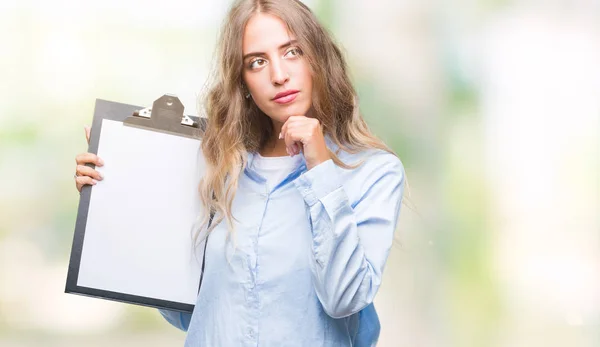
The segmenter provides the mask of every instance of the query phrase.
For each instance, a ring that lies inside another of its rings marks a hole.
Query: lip
[[[283,104],[291,102],[296,98],[299,92],[298,90],[289,90],[278,93],[275,96],[272,100],[278,103]]]

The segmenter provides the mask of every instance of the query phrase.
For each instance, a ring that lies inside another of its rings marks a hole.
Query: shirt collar
[[[255,168],[253,163],[257,155],[257,152],[247,152],[247,163],[244,171],[247,176],[253,180],[259,182],[266,182],[266,179],[256,172]],[[288,177],[286,181],[290,179],[294,179],[302,173],[306,171],[307,167],[305,157],[300,153],[301,158],[297,166],[293,171]],[[325,137],[326,146],[331,150],[335,152],[336,146],[331,139],[327,134]]]
[[[257,152],[248,152],[247,157],[247,163],[246,167],[244,171],[247,176],[253,180],[261,183],[267,180],[259,174],[256,170],[254,165],[254,161],[257,155]],[[306,162],[305,158],[301,154],[301,160],[299,160],[297,165],[294,169],[290,175],[295,177],[302,173],[302,172],[306,171]]]

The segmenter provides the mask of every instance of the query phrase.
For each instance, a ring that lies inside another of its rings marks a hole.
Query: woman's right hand
[[[90,167],[86,166],[86,164],[90,163],[100,167],[104,165],[103,161],[96,155],[92,153],[80,153],[75,157],[76,163],[75,181],[77,190],[81,192],[83,185],[95,185],[99,181],[103,179],[102,174],[94,169]],[[90,127],[85,126],[85,131],[86,139],[89,145],[90,137]]]

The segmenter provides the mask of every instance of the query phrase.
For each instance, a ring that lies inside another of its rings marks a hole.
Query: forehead
[[[281,45],[286,43],[294,38],[287,26],[280,18],[273,15],[262,13],[257,13],[250,18],[245,28],[243,36],[243,54],[254,52],[265,52],[269,50],[276,49]]]

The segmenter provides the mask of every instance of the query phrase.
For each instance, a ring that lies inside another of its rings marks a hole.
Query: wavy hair
[[[394,153],[370,132],[358,109],[356,92],[350,80],[346,62],[342,53],[328,32],[324,29],[310,9],[298,0],[239,0],[234,3],[225,20],[220,36],[216,53],[217,63],[212,84],[203,101],[207,124],[202,141],[202,150],[205,158],[207,170],[200,183],[199,191],[203,207],[214,214],[214,220],[206,231],[206,236],[218,224],[226,218],[231,233],[235,234],[232,211],[232,204],[240,177],[247,163],[247,153],[259,151],[272,136],[272,123],[269,117],[258,108],[251,98],[246,99],[242,71],[243,65],[242,42],[244,30],[249,19],[256,13],[268,13],[281,19],[295,37],[310,67],[313,81],[313,116],[320,121],[324,133],[339,149],[352,153],[375,148]],[[334,152],[329,152],[337,166],[353,167],[342,162]],[[200,229],[205,228],[210,217],[207,213],[201,220]]]

